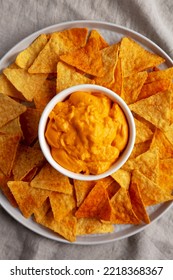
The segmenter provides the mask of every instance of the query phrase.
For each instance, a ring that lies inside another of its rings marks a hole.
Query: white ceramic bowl
[[[83,180],[98,180],[108,176],[115,172],[122,167],[122,165],[126,162],[130,155],[134,146],[136,133],[134,119],[132,114],[126,103],[125,103],[121,97],[112,91],[104,87],[96,85],[88,84],[83,84],[68,88],[57,94],[47,105],[44,110],[40,119],[38,131],[38,135],[40,146],[44,155],[47,160],[56,170],[69,177],[74,179]],[[117,160],[106,172],[96,175],[87,175],[73,172],[66,169],[57,163],[53,158],[50,152],[49,146],[45,138],[45,131],[48,120],[48,116],[58,102],[65,100],[69,95],[76,91],[95,92],[101,92],[110,98],[114,102],[118,103],[125,115],[128,123],[129,129],[129,138],[126,147]]]

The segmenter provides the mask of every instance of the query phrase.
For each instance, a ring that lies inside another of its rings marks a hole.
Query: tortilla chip
[[[106,233],[110,233],[114,231],[114,228],[112,224],[108,223],[104,223],[98,220],[99,219],[91,218],[81,218],[77,220],[77,227],[76,234],[78,235],[93,234]]]
[[[155,149],[157,146],[159,149],[159,158],[163,159],[164,158],[169,158],[173,157],[173,146],[168,140],[163,132],[162,132],[158,129],[155,130],[154,136],[151,143],[150,149]]]
[[[164,159],[160,160],[159,166],[160,166],[159,182],[159,186],[165,191],[169,194],[172,194],[173,196],[173,158],[166,158],[168,159]]]
[[[54,217],[55,221],[59,222],[60,221],[72,211],[76,206],[76,204],[75,199],[73,195],[64,194],[64,193],[53,192],[49,195],[50,203]]]
[[[150,223],[150,219],[145,208],[145,206],[143,202],[139,188],[139,186],[135,183],[133,182],[130,184],[129,193],[132,205],[133,210],[138,218],[143,221],[143,222],[147,224]]]
[[[136,129],[136,135],[135,144],[137,144],[143,142],[144,142],[151,139],[153,135],[153,133],[149,127],[140,121],[138,119],[134,118]]]
[[[19,92],[21,92],[26,99],[26,100],[31,101],[32,101],[34,97],[37,93],[38,91],[41,87],[45,80],[46,80],[47,76],[46,74],[29,74],[26,70],[22,69],[10,69],[6,68],[3,72],[6,76]]]
[[[26,107],[23,105],[15,101],[9,97],[4,95],[0,93],[0,105],[1,103],[0,110],[0,127],[4,126],[6,124],[12,120],[18,117],[18,116],[26,111]]]
[[[4,93],[3,94],[20,100],[25,100],[24,96],[16,89],[3,73],[1,74],[0,75],[0,93]]]
[[[77,202],[77,206],[78,208],[87,196],[96,183],[95,181],[88,181],[74,180],[74,185],[75,193]]]
[[[87,77],[77,72],[76,72],[75,68],[68,65],[62,62],[58,62],[57,67],[57,93],[69,87],[74,86],[80,84],[94,84],[95,82]]]
[[[59,222],[55,221],[53,214],[51,210],[49,210],[47,214],[41,220],[37,221],[42,225],[52,230],[62,236],[66,239],[72,242],[74,242],[76,239],[76,230],[77,220],[71,213]]]
[[[127,77],[133,74],[134,73],[139,72],[158,65],[164,62],[164,58],[161,57],[148,51],[136,42],[130,38],[124,37],[121,42],[120,51],[120,56],[122,65],[122,69],[123,77]]]
[[[137,170],[134,170],[132,174],[132,183],[138,185],[139,190],[144,204],[145,206],[149,206],[161,203],[167,201],[172,200],[173,198],[173,196],[172,196],[165,191],[157,184],[156,184],[152,181]]]
[[[127,104],[131,104],[135,102],[136,102],[141,91],[141,89],[148,75],[146,71],[142,72],[136,73],[127,77],[123,79],[122,86],[121,96],[125,101]]]
[[[70,52],[79,48],[85,45],[87,34],[88,32],[86,28],[71,28],[73,29],[65,30],[66,31],[52,33],[49,41],[48,42],[39,54],[29,69],[28,68],[29,73],[56,73],[57,69],[57,64],[59,60],[60,55]]]
[[[104,73],[105,73],[103,77],[96,77],[95,79],[95,83],[102,86],[108,87],[114,82],[115,78],[114,79],[114,74],[118,59],[119,45],[120,44],[114,44],[110,46],[101,50],[102,59],[103,63]]]
[[[43,155],[40,149],[38,148],[26,146],[21,144],[22,145],[19,145],[18,149],[14,163],[13,167],[12,172],[14,176],[14,180],[16,181],[20,181],[24,179],[29,172],[36,167],[40,167],[43,163],[45,160]]]
[[[4,135],[0,135],[0,168],[6,176],[10,176],[11,172],[14,162],[15,159],[18,146],[19,145],[20,137],[17,133],[17,135],[10,135],[6,134]]]
[[[15,62],[19,67],[24,69],[28,69],[34,61],[40,52],[46,44],[48,40],[48,36],[45,34],[41,34],[32,42],[30,46],[19,53],[16,58]]]
[[[164,79],[168,79],[172,80],[173,78],[173,67],[168,68],[163,70],[151,72],[148,75],[148,77],[146,83],[149,83],[154,82],[159,80],[159,81]]]
[[[25,218],[28,218],[34,213],[35,209],[41,207],[43,203],[46,199],[48,196],[49,192],[44,190],[36,189],[34,187],[34,189],[29,186],[29,183],[21,181],[9,181],[8,183],[8,187],[9,187],[18,205],[20,210]]]
[[[148,178],[154,182],[156,183],[158,181],[159,173],[159,153],[158,149],[152,149],[154,150],[149,150],[146,152],[133,159],[129,159],[123,166],[123,169],[128,170],[126,171],[138,170]]]
[[[110,201],[111,203],[112,208],[111,221],[112,222],[116,224],[139,224],[140,222],[140,221],[133,211],[130,198],[128,192],[125,188],[120,188],[118,192],[112,197]]]
[[[38,134],[38,126],[40,119],[41,115],[41,111],[37,109],[31,108],[28,107],[26,111],[20,116],[21,125],[22,129],[26,144],[28,145],[32,144],[35,139],[37,138]]]
[[[109,45],[101,35],[101,33],[96,30],[91,30],[88,41],[89,41],[94,39],[97,43],[97,50],[101,50],[109,46]]]
[[[70,183],[69,178],[55,170],[49,163],[46,163],[42,168],[35,178],[31,181],[31,185],[33,188],[37,188],[51,190],[51,191],[60,192],[66,194],[72,194],[73,190],[73,188],[71,184]]]
[[[37,93],[34,97],[34,102],[37,109],[42,111],[51,99],[55,96],[56,92],[56,81],[54,80],[46,80],[42,85],[40,89],[39,89]]]
[[[145,84],[144,84],[138,97],[138,100],[146,98],[155,94],[159,92],[168,90],[169,89],[171,84],[171,80],[167,79],[163,79],[165,80],[160,80]]]
[[[37,173],[38,169],[38,167],[35,167],[30,171],[29,172],[22,180],[26,182],[31,182],[33,178],[34,178]]]
[[[149,141],[142,142],[134,145],[133,151],[132,152],[129,158],[129,159],[133,159],[146,152],[150,149],[151,140],[147,140]]]
[[[168,127],[170,123],[170,102],[171,92],[169,91],[163,91],[165,92],[160,92],[154,95],[136,102],[137,103],[132,104],[129,106],[132,111],[141,116],[150,122],[158,128],[162,130],[167,130]]]
[[[19,137],[23,137],[23,134],[19,120],[19,117],[18,117],[14,119],[9,122],[0,128],[0,134],[16,135],[21,136]]]
[[[122,169],[119,169],[119,170],[112,174],[111,175],[112,178],[123,188],[128,189],[130,184],[131,175],[130,172],[127,171]]]
[[[173,145],[173,124],[171,124],[166,130],[164,133],[165,135],[172,145]]]
[[[46,215],[50,209],[51,208],[49,198],[47,198],[43,203],[41,207],[35,209],[34,212],[34,217],[37,223],[41,223],[45,218]]]
[[[97,182],[83,202],[78,209],[75,214],[76,217],[79,218],[96,218],[104,220],[109,220],[110,218],[111,212],[111,208],[108,195],[105,188],[104,187],[102,182]]]
[[[5,176],[1,171],[0,169],[0,191],[1,189],[3,193],[13,207],[18,207],[18,206],[15,199],[8,186],[7,183],[9,181],[9,177]]]

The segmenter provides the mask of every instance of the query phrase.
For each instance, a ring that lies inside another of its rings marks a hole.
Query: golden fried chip
[[[41,223],[42,221],[43,220],[44,220],[46,215],[50,209],[51,208],[49,198],[47,198],[43,203],[41,206],[41,207],[36,208],[34,211],[34,217],[37,223]]]
[[[81,218],[77,220],[77,227],[76,234],[78,235],[93,234],[106,233],[110,233],[114,231],[114,228],[112,224],[110,223],[106,223],[102,222],[97,219],[93,218]]]
[[[168,140],[163,132],[162,132],[158,129],[155,130],[154,136],[152,140],[150,148],[153,149],[155,149],[157,146],[159,150],[159,158],[163,159],[164,158],[169,158],[173,157],[173,146]]]
[[[129,193],[132,205],[133,210],[138,218],[144,222],[145,223],[150,223],[150,219],[147,213],[145,206],[143,202],[139,188],[139,186],[135,183],[133,182],[130,184]]]
[[[133,159],[146,152],[150,149],[151,140],[147,140],[149,141],[142,142],[134,145],[134,147],[130,156],[129,159]]]
[[[18,207],[18,206],[15,199],[8,186],[7,183],[9,181],[9,177],[5,176],[1,171],[0,169],[0,191],[1,189],[3,193],[13,207]]]
[[[104,186],[102,182],[97,182],[83,202],[78,209],[75,214],[76,217],[79,218],[98,218],[104,220],[109,220],[110,218],[111,212],[111,208],[108,195]]]
[[[87,196],[96,183],[94,182],[96,181],[88,181],[74,180],[74,185],[75,193],[77,202],[77,206],[78,208]]]
[[[145,82],[149,83],[160,80],[164,79],[168,79],[172,80],[173,78],[173,67],[171,67],[163,70],[150,72],[148,75],[147,81]]]
[[[134,118],[136,129],[136,135],[135,144],[137,144],[143,142],[144,142],[151,139],[153,135],[153,133],[149,127],[140,121],[138,119]]]
[[[131,104],[135,102],[136,102],[140,93],[142,87],[148,75],[146,71],[141,72],[137,73],[124,78],[122,82],[122,87],[121,96],[125,101],[127,104]]]
[[[26,99],[26,100],[31,101],[32,101],[34,97],[37,93],[38,91],[41,87],[45,80],[46,80],[47,76],[46,74],[31,74],[26,71],[27,70],[21,69],[8,69],[8,68],[3,71],[3,72],[8,79],[15,87],[19,92],[21,92]]]
[[[60,192],[66,194],[72,194],[73,190],[72,186],[70,183],[69,178],[55,170],[49,163],[46,163],[42,168],[36,177],[31,181],[31,185],[33,188],[37,188],[51,190],[51,191]]]
[[[159,182],[159,186],[165,191],[169,194],[172,194],[173,196],[173,158],[166,158],[168,159],[164,159],[160,160],[159,166],[160,166]]]
[[[14,162],[16,155],[16,154],[20,139],[20,137],[18,134],[10,135],[6,134],[4,135],[0,135],[0,168],[6,176],[10,176],[11,172]]]
[[[159,80],[149,83],[144,84],[138,97],[138,100],[145,98],[146,98],[155,94],[159,92],[168,90],[169,89],[171,84],[171,80],[167,79],[162,79],[164,80]]]
[[[129,188],[130,182],[131,177],[130,172],[127,171],[122,169],[119,169],[119,170],[112,174],[111,175],[112,178],[123,188],[127,189]]]
[[[166,130],[164,133],[165,135],[172,145],[173,145],[173,124],[171,124]]]
[[[20,100],[25,100],[24,96],[16,89],[3,73],[1,74],[0,75],[0,93],[4,93],[3,94],[11,97],[16,98]]]
[[[12,171],[14,178],[15,181],[19,181],[25,178],[31,170],[42,165],[45,159],[40,149],[38,148],[26,146],[21,144],[22,145],[19,145],[14,163]]]
[[[30,143],[31,145],[36,138],[37,138],[38,134],[38,126],[41,115],[41,111],[37,109],[31,108],[28,107],[26,111],[20,116],[20,120],[22,129],[26,144],[30,145]]]
[[[45,34],[40,34],[29,46],[29,47],[20,52],[17,56],[15,62],[20,68],[27,69],[29,68],[36,58],[37,56],[46,44],[48,40],[48,36]]]
[[[60,55],[73,51],[85,45],[86,40],[88,32],[86,28],[71,28],[73,29],[65,30],[66,31],[52,33],[50,38],[48,42],[39,54],[29,69],[28,68],[29,73],[56,73],[57,69],[57,64],[59,60]]]
[[[4,126],[6,124],[17,117],[21,114],[25,112],[26,111],[26,107],[24,105],[20,104],[9,97],[4,95],[0,93],[0,127]]]
[[[133,159],[130,159],[123,165],[123,169],[130,171],[134,170],[138,170],[148,178],[156,183],[158,181],[159,173],[159,152],[157,148],[155,148],[157,149],[149,150],[146,152]]]
[[[66,216],[76,207],[76,203],[75,199],[73,195],[64,194],[64,193],[53,192],[49,195],[50,203],[54,217],[55,221],[59,222],[60,221]]]
[[[124,188],[120,188],[118,192],[112,197],[110,201],[111,202],[112,210],[113,208],[111,215],[111,222],[117,224],[139,224],[140,222],[140,221],[133,211],[131,203],[130,198],[128,191]]]
[[[114,74],[118,59],[119,45],[120,44],[115,44],[101,50],[102,59],[103,63],[104,73],[105,73],[103,77],[96,77],[95,79],[95,83],[102,86],[109,87],[111,86],[115,79]]]
[[[39,89],[37,93],[34,97],[34,102],[37,109],[42,111],[51,99],[55,96],[56,92],[56,80],[46,80],[42,85],[40,89]]]
[[[41,207],[43,203],[46,199],[48,197],[49,193],[48,191],[32,188],[30,187],[28,182],[18,181],[9,181],[8,183],[8,187],[9,187],[18,205],[20,210],[26,219],[27,218],[28,218],[34,213],[35,209]]]
[[[9,122],[0,128],[0,134],[16,135],[20,135],[18,136],[23,137],[23,134],[19,120],[19,117],[18,117],[14,119]]]
[[[172,200],[173,198],[169,193],[164,190],[157,184],[156,184],[137,170],[134,170],[132,174],[132,183],[138,185],[139,190],[143,201],[144,205],[147,206],[158,204],[167,201]]]
[[[130,38],[124,37],[121,42],[120,51],[120,56],[122,65],[122,69],[123,77],[127,77],[133,74],[134,73],[139,72],[158,65],[164,62],[165,60],[161,57],[146,50],[140,45],[136,42]]]
[[[160,92],[154,95],[136,102],[137,103],[132,104],[129,106],[132,111],[146,119],[146,120],[150,122],[158,128],[162,130],[167,130],[170,123],[170,102],[171,92],[169,91],[163,91],[165,92]]]
[[[97,50],[101,50],[109,46],[109,45],[97,30],[91,30],[88,41],[89,41],[94,39],[97,43]]]
[[[80,84],[94,84],[95,82],[96,81],[92,80],[85,76],[77,72],[76,72],[75,68],[66,64],[62,62],[58,62],[57,67],[57,93],[69,87],[74,86]]]

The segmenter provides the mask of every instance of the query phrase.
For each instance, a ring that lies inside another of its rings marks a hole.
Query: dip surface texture
[[[99,174],[104,172],[109,169],[111,165],[115,162],[126,145],[128,140],[128,125],[124,114],[118,104],[112,102],[108,97],[101,93],[93,92],[80,92],[73,92],[68,99],[62,102],[59,102],[50,113],[45,135],[47,141],[50,146],[52,155],[55,161],[65,168],[76,173],[93,174]]]

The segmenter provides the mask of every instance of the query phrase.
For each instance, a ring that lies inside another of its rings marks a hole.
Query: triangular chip
[[[15,199],[8,186],[7,183],[9,181],[9,177],[5,176],[1,171],[0,169],[0,191],[1,189],[3,193],[6,197],[10,203],[13,207],[18,207],[18,206]]]
[[[38,134],[38,126],[41,115],[41,111],[37,109],[31,108],[28,107],[26,111],[20,116],[21,125],[23,133],[25,140],[25,141],[28,145],[32,144],[33,141],[37,138]]]
[[[22,100],[25,100],[24,96],[16,89],[3,73],[1,74],[0,75],[0,93],[4,93],[2,94],[15,98]]]
[[[75,69],[75,68],[66,64],[62,62],[59,62],[57,65],[57,93],[69,87],[74,86],[80,84],[94,84],[95,82],[82,74],[78,73]]]
[[[32,42],[30,46],[19,53],[16,58],[15,62],[19,67],[24,69],[28,69],[34,61],[37,56],[46,44],[48,40],[48,35],[44,34],[41,34]]]
[[[123,77],[127,77],[132,74],[138,72],[142,71],[147,69],[158,65],[164,62],[165,60],[161,57],[148,51],[135,41],[129,38],[125,37],[123,37],[121,42],[120,51],[120,56],[122,65],[122,69]]]
[[[50,38],[48,42],[39,54],[29,69],[29,73],[56,73],[57,64],[59,60],[60,55],[77,49],[85,45],[86,40],[88,32],[86,28],[74,28],[60,32],[52,33]]]
[[[40,149],[39,148],[31,147],[23,145],[20,145],[17,152],[13,167],[12,172],[14,176],[14,180],[19,181],[25,178],[28,173],[33,169],[42,165],[45,159]]]
[[[14,119],[9,122],[0,128],[0,134],[16,135],[18,135],[22,137],[23,137],[23,133],[21,127],[19,119],[19,117],[18,117]]]
[[[76,217],[79,218],[98,218],[104,220],[109,220],[110,218],[111,212],[111,208],[108,195],[105,188],[104,187],[102,182],[98,182],[90,192],[78,209],[75,214]]]
[[[118,192],[112,197],[110,201],[112,206],[111,222],[117,224],[139,224],[140,222],[140,221],[133,211],[130,198],[128,191],[124,188],[120,188]]]
[[[148,75],[146,71],[142,71],[144,72],[139,72],[129,76],[123,79],[122,86],[121,96],[125,101],[127,104],[131,104],[135,102],[136,102],[137,99],[140,93],[142,87]]]
[[[111,175],[112,178],[123,188],[128,189],[130,184],[131,175],[130,172],[127,171],[122,169],[119,169],[119,170],[112,174]]]
[[[31,182],[31,186],[35,188],[45,189],[49,190],[63,193],[68,194],[72,194],[73,190],[72,185],[71,185],[68,177],[60,173],[51,166],[50,164],[46,163],[42,168],[38,174]]]
[[[163,91],[165,92],[160,92],[154,95],[136,102],[137,103],[132,104],[129,106],[132,111],[146,119],[146,120],[150,122],[158,128],[162,130],[167,130],[168,127],[170,123],[170,102],[171,92],[169,91]]]
[[[158,129],[156,129],[156,130],[153,137],[151,144],[150,149],[155,149],[157,146],[159,150],[159,158],[163,159],[164,158],[172,158],[173,156],[173,146],[166,137],[164,133]]]
[[[29,183],[20,181],[9,181],[8,183],[8,187],[9,187],[21,211],[25,218],[28,218],[34,213],[35,209],[41,207],[43,203],[46,199],[48,196],[49,192],[44,190],[36,189],[34,187],[34,189],[29,186]]]
[[[121,96],[122,86],[122,75],[121,64],[121,60],[119,57],[118,60],[115,70],[114,75],[114,82],[111,84],[110,89],[114,91],[116,93]]]
[[[168,79],[162,79],[164,80],[160,80],[149,83],[144,84],[138,97],[138,100],[145,98],[146,98],[155,94],[159,92],[168,90],[170,87],[172,81]]]
[[[96,181],[88,181],[74,180],[74,185],[75,193],[77,202],[77,206],[78,208],[87,196],[96,183],[94,182]]]
[[[129,159],[123,166],[123,169],[130,171],[134,170],[134,169],[139,171],[143,174],[148,178],[156,183],[158,181],[159,173],[159,152],[157,148],[156,149],[150,150],[149,150],[146,152],[133,159]]]
[[[21,69],[12,69],[6,68],[3,72],[6,76],[19,92],[21,92],[26,99],[26,100],[31,101],[32,101],[34,97],[37,93],[40,88],[44,82],[46,80],[47,76],[46,74],[31,74],[26,71],[27,70]]]
[[[102,59],[103,63],[104,73],[105,73],[103,77],[96,77],[95,79],[95,83],[102,86],[109,87],[110,87],[113,82],[114,82],[115,78],[114,79],[114,74],[118,59],[119,44],[115,44],[101,50]]]
[[[137,185],[140,191],[143,202],[145,206],[148,206],[157,204],[163,202],[168,201],[173,199],[173,196],[172,196],[165,191],[157,184],[156,184],[141,173],[137,170],[134,170],[132,176],[132,183]]]
[[[135,144],[137,144],[143,142],[144,142],[151,139],[153,135],[153,133],[149,127],[140,121],[138,119],[134,118],[136,129],[136,135]]]
[[[173,158],[168,158],[170,159],[164,159],[160,160],[160,168],[159,181],[159,185],[162,189],[163,190],[173,195]]]
[[[9,97],[4,95],[0,93],[0,127],[1,127],[10,121],[14,119],[24,112],[26,111],[26,107],[23,105],[15,101]]]
[[[173,78],[173,67],[172,67],[162,70],[150,72],[148,75],[147,81],[145,82],[149,83],[160,80],[164,79],[168,79],[172,80]]]
[[[60,221],[72,211],[76,206],[76,204],[75,199],[73,195],[64,194],[64,193],[53,192],[49,195],[50,203],[54,217],[54,219],[58,222]]]
[[[43,110],[50,100],[55,96],[56,92],[56,81],[54,80],[46,80],[38,91],[36,95],[34,97],[34,101],[35,105],[38,110]]]
[[[47,198],[43,203],[41,206],[41,207],[36,208],[34,211],[34,217],[37,223],[41,223],[42,221],[43,220],[44,220],[46,215],[51,208],[49,198]]]
[[[139,187],[136,183],[133,182],[130,184],[129,193],[132,205],[133,210],[138,218],[144,222],[145,223],[150,223],[150,219],[148,215],[140,192]]]
[[[102,222],[97,219],[93,218],[81,218],[77,220],[77,228],[76,233],[77,235],[94,234],[105,233],[109,233],[113,232],[114,228],[112,224],[110,223],[106,223]]]
[[[21,137],[18,134],[14,135],[10,135],[6,134],[4,135],[0,135],[0,168],[6,176],[8,176],[12,173],[11,172],[14,162],[16,155],[17,150],[19,143]]]
[[[150,149],[151,140],[147,140],[149,141],[142,142],[134,145],[132,152],[129,158],[129,159],[133,159],[146,152]]]

